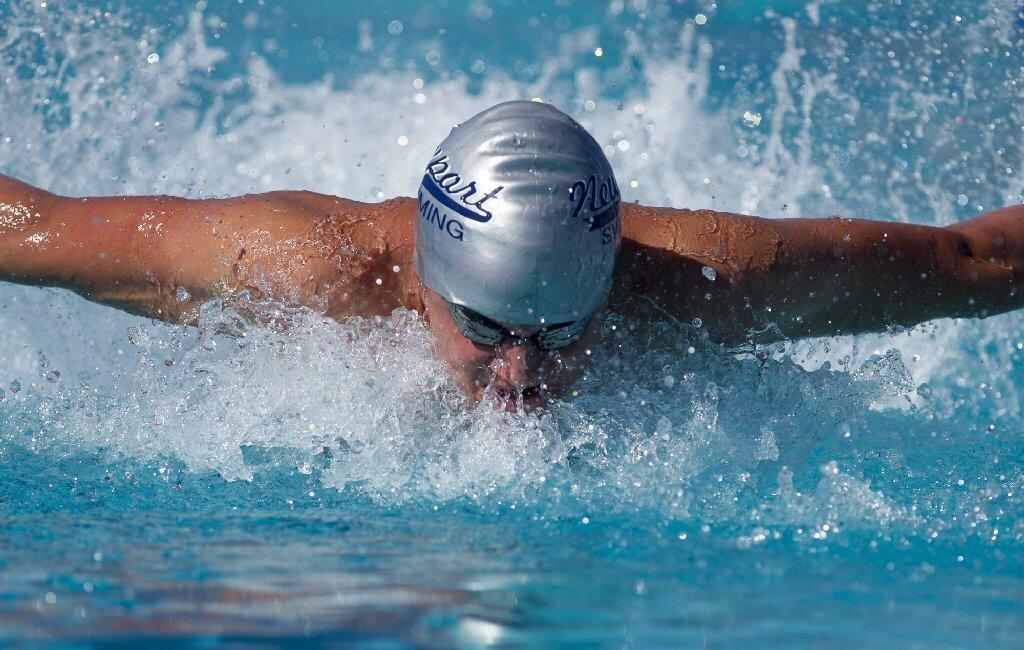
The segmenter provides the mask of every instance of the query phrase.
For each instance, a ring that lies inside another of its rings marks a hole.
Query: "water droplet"
[[[715,281],[717,277],[716,271],[712,268],[708,266],[703,266],[701,270],[702,273],[705,278],[711,281]]]
[[[147,59],[146,59],[148,63],[153,64],[159,62],[160,58],[158,54],[154,52],[148,55]]]
[[[957,201],[958,205],[962,206],[966,206],[969,200],[967,196],[963,194],[959,194],[957,198]]]
[[[404,27],[401,21],[396,20],[389,22],[388,29],[389,33],[393,35],[398,35],[402,33]]]
[[[701,318],[699,317],[695,317],[692,321],[692,325],[696,328],[700,328],[702,326],[703,322]]]

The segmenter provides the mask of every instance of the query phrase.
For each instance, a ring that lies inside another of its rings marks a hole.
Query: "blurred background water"
[[[196,329],[158,324],[87,303],[66,292],[0,285],[0,640],[57,643],[312,641],[401,647],[498,644],[739,645],[1015,646],[1024,630],[1022,318],[1017,313],[979,321],[939,321],[911,330],[775,346],[758,355],[727,355],[678,323],[610,320],[578,396],[535,416],[466,408],[436,359],[416,315],[337,323],[295,312],[287,335],[247,324],[225,304],[207,305]],[[371,201],[413,193],[424,162],[453,124],[500,100],[538,97],[572,113],[605,147],[628,201],[730,210],[772,217],[839,214],[943,225],[1024,199],[1020,8],[1007,1],[725,2],[455,0],[385,2],[48,2],[12,0],[0,5],[0,171],[64,194],[147,193],[216,196],[294,187]]]

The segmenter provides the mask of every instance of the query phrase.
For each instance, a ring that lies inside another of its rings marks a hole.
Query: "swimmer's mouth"
[[[538,386],[529,386],[520,391],[511,388],[501,387],[495,387],[494,392],[498,402],[508,410],[515,410],[517,403],[521,402],[525,407],[532,408],[543,405],[546,401],[546,393]]]

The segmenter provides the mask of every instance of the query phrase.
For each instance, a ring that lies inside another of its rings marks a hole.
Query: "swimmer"
[[[243,296],[308,308],[331,318],[386,316],[398,307],[418,311],[425,319],[436,351],[472,401],[489,398],[502,408],[533,407],[562,392],[581,375],[607,310],[614,309],[635,320],[657,313],[700,326],[713,341],[728,347],[813,336],[847,335],[909,326],[940,317],[986,317],[1024,306],[1024,206],[1008,207],[945,228],[839,217],[770,219],[714,211],[648,207],[622,201],[612,169],[597,142],[569,116],[543,103],[516,101],[493,106],[456,127],[427,162],[416,197],[371,204],[304,191],[282,191],[225,199],[194,200],[167,196],[74,198],[58,196],[0,175],[0,281],[69,288],[88,299],[160,320],[189,324],[203,301]]]

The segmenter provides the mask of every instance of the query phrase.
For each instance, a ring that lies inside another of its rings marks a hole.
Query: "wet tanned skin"
[[[69,288],[89,299],[157,319],[187,324],[202,301],[247,292],[253,297],[309,308],[331,317],[386,315],[401,306],[426,314],[438,350],[472,398],[483,394],[485,381],[500,397],[544,382],[555,395],[581,370],[581,360],[555,374],[548,366],[552,358],[522,343],[484,352],[453,330],[443,306],[438,310],[411,268],[415,200],[404,198],[370,204],[309,192],[279,192],[216,200],[192,200],[173,197],[63,198],[0,175],[0,280]],[[686,323],[699,317],[712,340],[729,345],[813,336],[859,333],[912,325],[938,317],[982,317],[1015,309],[1024,304],[1024,206],[998,210],[946,228],[832,217],[821,219],[768,219],[704,210],[684,210],[624,204],[622,215],[623,240],[610,305],[639,318],[660,310]],[[574,354],[588,346],[583,340],[562,355]],[[706,266],[716,271],[714,282],[701,271]],[[191,297],[180,302],[181,288]]]

